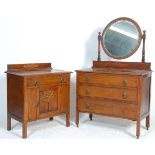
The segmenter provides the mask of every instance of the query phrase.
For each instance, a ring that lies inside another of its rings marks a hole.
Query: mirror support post
[[[96,60],[101,61],[101,53],[100,55],[101,51],[100,47],[101,39],[101,32],[99,32],[98,35],[98,59]]]
[[[143,41],[142,56],[142,62],[145,63],[145,43],[146,35],[146,31],[144,29],[142,37]]]

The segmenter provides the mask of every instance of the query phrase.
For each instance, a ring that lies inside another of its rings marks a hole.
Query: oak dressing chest
[[[150,125],[150,105],[151,83],[151,63],[145,63],[145,30],[142,35],[139,25],[133,20],[129,18],[123,17],[114,20],[107,25],[102,34],[99,31],[98,40],[98,60],[93,62],[92,68],[84,69],[80,70],[76,70],[77,75],[76,92],[76,125],[79,126],[79,113],[89,113],[90,120],[92,120],[92,115],[96,114],[117,117],[131,120],[136,121],[136,137],[139,138],[140,134],[140,121],[146,117],[146,128],[148,129]],[[110,61],[101,61],[100,44],[101,44],[105,52],[111,57],[117,59],[123,59],[133,55],[140,45],[142,39],[143,41],[142,62],[132,62]]]

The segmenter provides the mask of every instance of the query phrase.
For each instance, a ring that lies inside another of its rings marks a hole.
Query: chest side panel
[[[151,87],[151,77],[147,77],[143,79],[142,82],[142,99],[141,112],[141,116],[143,116],[144,115],[150,111],[150,101]]]
[[[7,74],[7,102],[8,112],[13,115],[17,117],[18,119],[22,119],[23,118],[24,108],[24,78],[17,76],[9,74]]]

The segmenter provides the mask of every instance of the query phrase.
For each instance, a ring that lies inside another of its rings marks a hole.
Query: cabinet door
[[[54,115],[59,112],[60,107],[59,104],[59,98],[60,86],[58,85],[43,85],[45,86],[40,86],[39,91],[39,100],[38,104],[37,113],[38,118],[42,118],[50,116],[50,115]]]

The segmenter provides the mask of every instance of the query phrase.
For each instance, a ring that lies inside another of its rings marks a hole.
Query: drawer
[[[127,87],[137,87],[137,78],[135,77],[124,76],[114,75],[101,74],[87,73],[79,73],[78,76],[78,82],[82,83],[95,84],[101,84],[107,86],[112,86]]]
[[[70,79],[70,78],[69,74],[65,74],[63,75],[57,75],[47,76],[31,77],[27,79],[27,87],[37,87],[41,85],[47,85],[54,84],[65,83],[69,83]]]
[[[78,88],[78,95],[81,96],[85,97],[85,96],[89,97],[93,97],[109,99],[118,100],[135,101],[137,101],[137,89],[130,89],[114,88],[116,87],[112,88],[108,87],[94,86],[80,85]]]
[[[118,117],[132,119],[132,120],[136,120],[137,109],[137,105],[136,104],[132,104],[127,102],[122,102],[106,100],[91,99],[83,98],[78,98],[78,110],[81,112],[86,112],[90,113],[101,114],[105,115]]]

